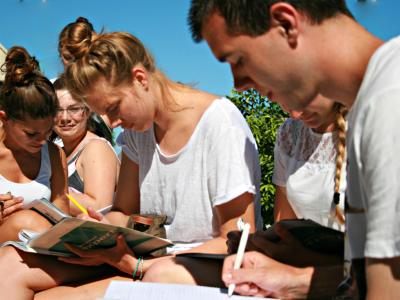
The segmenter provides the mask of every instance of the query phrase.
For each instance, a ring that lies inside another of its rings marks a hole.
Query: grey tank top
[[[109,146],[113,149],[111,145],[106,139],[99,137],[95,138],[93,138],[88,141],[84,144],[81,147],[73,157],[68,160],[68,186],[73,188],[78,191],[82,193],[84,193],[84,183],[81,177],[80,177],[76,168],[76,162],[87,145],[93,140],[98,140],[98,139],[106,141]]]
[[[84,192],[84,183],[82,179],[80,177],[76,168],[76,162],[82,152],[87,144],[85,144],[80,150],[69,160],[68,161],[68,186],[73,188],[82,193]]]

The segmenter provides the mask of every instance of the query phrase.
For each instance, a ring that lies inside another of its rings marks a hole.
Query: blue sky
[[[21,45],[27,48],[40,61],[42,69],[48,77],[53,78],[62,70],[57,51],[57,41],[60,30],[68,23],[73,21],[79,16],[86,16],[94,25],[95,29],[99,31],[103,28],[107,31],[128,31],[139,37],[155,56],[158,66],[172,79],[187,83],[197,84],[197,87],[221,95],[229,93],[233,85],[228,66],[216,61],[205,43],[196,44],[192,41],[186,21],[190,0],[55,0],[1,0],[2,15],[0,21],[0,43],[8,48],[14,45]],[[359,3],[355,0],[347,0],[348,5],[360,23],[373,33],[385,40],[400,34],[400,23],[398,15],[400,8],[400,0],[368,0],[364,3]]]

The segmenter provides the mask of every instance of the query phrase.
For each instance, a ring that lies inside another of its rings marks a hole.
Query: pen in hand
[[[241,236],[237,253],[235,260],[233,269],[235,270],[239,269],[242,263],[243,259],[249,234],[250,228],[250,224],[246,223],[245,223],[243,227]],[[235,288],[235,284],[231,283],[228,287],[228,296],[231,297]]]
[[[69,194],[66,194],[67,198],[81,211],[85,214],[88,215],[88,211],[75,199]]]

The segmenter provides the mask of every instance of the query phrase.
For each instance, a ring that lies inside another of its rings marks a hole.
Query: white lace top
[[[336,148],[337,132],[320,134],[316,133],[309,128],[305,126],[303,122],[299,120],[287,119],[278,131],[274,154],[274,164],[273,183],[279,186],[286,187],[287,197],[297,217],[302,218],[311,219],[323,225],[337,229],[344,230],[338,222],[330,218],[330,212],[334,191],[334,185],[336,165]],[[344,203],[344,192],[346,187],[345,172],[346,167],[343,165],[340,190],[341,193],[340,204],[343,209]]]

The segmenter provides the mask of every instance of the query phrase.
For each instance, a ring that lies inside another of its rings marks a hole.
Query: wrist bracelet
[[[139,281],[143,278],[143,271],[144,259],[142,256],[141,259],[142,257],[140,265],[140,269],[139,272],[140,270]]]
[[[134,270],[132,274],[133,279],[135,280],[136,278],[137,272],[139,268],[140,263],[142,259],[142,257],[139,257],[137,260],[137,262]]]

